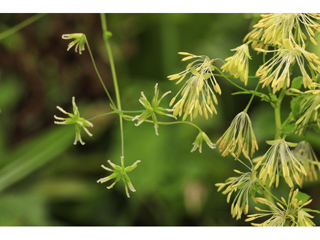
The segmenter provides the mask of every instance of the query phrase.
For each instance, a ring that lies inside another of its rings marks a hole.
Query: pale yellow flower
[[[226,63],[220,68],[224,70],[222,71],[227,71],[236,78],[240,77],[241,81],[245,83],[247,86],[249,69],[249,64],[248,59],[251,59],[247,43],[242,45],[234,49],[231,49],[231,51],[236,51],[236,53],[232,56],[225,59]]]
[[[151,117],[154,124],[155,131],[156,135],[160,135],[158,133],[158,122],[156,114],[157,115],[165,115],[169,117],[172,117],[176,119],[176,117],[171,114],[166,113],[165,111],[170,112],[174,111],[171,109],[166,109],[162,107],[159,106],[159,105],[164,97],[170,93],[172,92],[170,91],[169,91],[165,93],[159,98],[159,94],[158,83],[156,83],[155,88],[155,93],[153,98],[151,102],[150,103],[142,91],[141,96],[139,100],[139,102],[143,105],[145,109],[140,115],[136,115],[132,120],[133,121],[138,120],[135,126],[139,126],[141,124],[146,120]]]
[[[320,95],[319,84],[315,83],[312,83],[312,86],[316,86],[319,88],[311,90],[310,90],[303,92],[302,92],[298,90],[293,91],[296,92],[300,93],[299,108],[299,117],[296,121],[295,123],[297,126],[299,135],[307,128],[309,124],[316,123],[320,129],[320,121],[318,118],[318,111],[320,107]],[[294,89],[289,89],[292,90]]]
[[[195,142],[192,144],[194,145],[192,149],[191,148],[191,152],[195,151],[198,147],[199,149],[200,154],[202,151],[202,142],[205,141],[210,148],[213,149],[217,146],[216,145],[212,143],[210,139],[206,134],[206,133],[202,131],[201,130],[196,138]]]
[[[196,59],[187,65],[186,70],[179,73],[168,76],[169,80],[175,80],[179,79],[176,84],[178,84],[183,80],[190,74],[190,76],[181,89],[171,101],[170,104],[171,107],[176,100],[177,96],[181,93],[181,99],[177,101],[173,107],[174,110],[173,115],[175,116],[179,115],[180,117],[184,112],[183,119],[184,121],[189,114],[191,121],[199,115],[197,114],[204,115],[206,119],[213,116],[213,113],[217,114],[214,104],[219,104],[216,97],[211,87],[212,86],[215,92],[221,94],[221,90],[213,74],[214,68],[212,65],[213,60],[212,60],[206,56],[199,56],[188,53],[183,52],[179,52],[180,55],[188,55],[181,60],[184,61],[192,59]]]
[[[262,19],[255,25],[253,30],[246,35],[244,41],[248,40],[252,40],[252,47],[254,48],[258,47],[267,49],[268,45],[274,46],[279,44],[284,39],[288,39],[293,44],[297,44],[304,48],[305,48],[305,42],[307,38],[303,32],[306,32],[311,42],[317,45],[317,43],[314,38],[315,36],[315,31],[320,32],[320,25],[312,19],[320,20],[320,14],[300,13],[274,13],[272,14],[266,14],[261,15]]]
[[[103,183],[108,181],[112,179],[116,179],[115,180],[111,185],[107,187],[107,189],[111,189],[117,182],[121,180],[124,184],[127,197],[130,198],[129,192],[128,190],[129,188],[132,192],[136,191],[132,184],[130,179],[126,173],[130,172],[136,168],[138,163],[142,161],[138,160],[130,166],[126,167],[124,165],[124,158],[125,157],[121,156],[121,166],[115,164],[108,160],[108,162],[111,166],[113,169],[108,168],[103,165],[101,165],[102,168],[113,173],[108,176],[97,180],[97,183]]]
[[[70,39],[74,39],[73,41],[69,43],[67,51],[73,47],[75,44],[75,51],[76,53],[79,48],[79,54],[82,54],[82,50],[83,51],[85,50],[86,38],[85,34],[81,33],[75,33],[71,34],[64,34],[62,35],[62,39],[66,39],[66,40]]]
[[[69,116],[68,118],[64,118],[54,115],[55,120],[60,120],[60,122],[58,121],[54,121],[55,124],[63,125],[67,125],[74,124],[75,126],[76,135],[75,136],[74,145],[76,145],[78,141],[83,145],[86,143],[82,141],[81,134],[81,129],[83,129],[91,138],[92,136],[92,135],[87,128],[88,127],[93,127],[93,124],[89,121],[81,117],[80,118],[80,113],[77,106],[75,102],[75,97],[72,97],[73,113],[69,113],[65,111],[65,110],[58,106],[57,107],[61,112]]]
[[[271,84],[274,93],[282,89],[286,84],[286,88],[290,86],[290,68],[293,63],[297,62],[301,72],[303,79],[303,83],[305,88],[310,87],[312,83],[312,80],[309,75],[305,69],[304,64],[304,58],[308,60],[308,65],[314,70],[316,74],[320,74],[320,62],[318,57],[313,53],[308,52],[299,46],[297,45],[292,45],[288,39],[284,39],[282,43],[278,49],[269,51],[261,49],[256,49],[257,51],[268,52],[275,52],[276,54],[264,64],[260,66],[256,73],[256,76],[260,76],[260,83],[263,83],[263,87],[267,86]]]
[[[250,118],[246,112],[240,112],[233,120],[231,124],[224,134],[220,137],[216,144],[220,144],[219,147],[219,151],[222,152],[222,156],[226,156],[230,153],[234,153],[237,159],[242,152],[247,159],[249,159],[250,149],[251,144],[251,158],[256,150],[258,150],[258,146],[252,126]]]
[[[237,220],[240,219],[242,214],[248,214],[249,206],[249,191],[253,184],[255,184],[256,180],[256,175],[255,171],[248,172],[244,173],[237,170],[233,170],[237,173],[241,175],[238,177],[232,177],[227,179],[225,183],[218,183],[214,185],[218,187],[218,191],[219,191],[226,187],[226,189],[221,193],[226,194],[228,193],[227,199],[228,204],[229,203],[231,196],[233,192],[238,192],[235,197],[231,206],[231,212],[233,219],[235,216]]]
[[[264,198],[254,198],[258,202],[268,206],[268,210],[261,209],[257,207],[254,208],[260,212],[260,213],[248,215],[248,218],[244,221],[252,221],[258,218],[265,217],[271,217],[261,224],[250,223],[255,226],[268,226],[272,227],[279,226],[316,226],[311,220],[312,216],[303,209],[303,207],[309,204],[313,200],[310,200],[304,203],[300,200],[298,202],[297,196],[299,191],[297,188],[293,193],[293,187],[289,193],[288,202],[281,196],[282,203],[278,202],[275,204],[268,200]]]
[[[317,167],[320,171],[320,164],[312,148],[311,144],[305,141],[301,141],[295,148],[292,152],[296,159],[302,163],[307,174],[307,176],[304,176],[304,175],[300,173],[300,183],[301,187],[304,180],[309,181],[317,180],[318,179],[316,169]]]
[[[299,185],[300,183],[300,173],[307,175],[307,174],[302,164],[296,158],[293,154],[289,147],[294,147],[298,144],[287,142],[283,138],[279,138],[279,139],[271,141],[267,141],[268,144],[272,145],[262,158],[258,161],[255,167],[256,171],[262,163],[264,165],[260,171],[259,178],[265,184],[268,176],[270,180],[269,186],[270,188],[275,181],[278,188],[279,180],[279,176],[282,175],[287,183],[291,188],[294,186],[293,181]]]

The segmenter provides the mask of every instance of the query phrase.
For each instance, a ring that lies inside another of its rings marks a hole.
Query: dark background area
[[[189,151],[198,133],[196,129],[184,124],[159,127],[159,136],[155,136],[153,125],[146,122],[137,127],[131,122],[124,121],[125,155],[125,165],[130,165],[137,160],[142,160],[129,176],[137,192],[131,194],[130,200],[126,197],[123,184],[119,181],[111,191],[105,188],[112,183],[97,184],[95,181],[110,174],[99,166],[107,164],[108,159],[120,165],[120,133],[118,116],[112,115],[93,120],[94,128],[89,129],[93,134],[92,139],[82,134],[85,145],[74,145],[74,126],[55,126],[53,115],[65,117],[55,106],[59,106],[72,113],[71,99],[74,95],[82,117],[89,118],[111,110],[107,97],[95,72],[87,49],[80,55],[72,48],[67,52],[68,41],[61,39],[62,34],[79,32],[86,34],[99,71],[111,95],[115,98],[111,73],[106,50],[103,41],[100,14],[49,14],[0,42],[0,225],[5,226],[86,226],[224,226],[249,225],[243,219],[237,221],[231,217],[230,210],[231,204],[227,204],[226,197],[220,193],[214,185],[236,174],[233,169],[246,170],[231,157],[221,157],[217,149],[212,150],[204,143],[202,153]],[[223,60],[233,54],[230,50],[242,44],[242,40],[253,24],[259,20],[259,14],[107,14],[108,30],[112,32],[111,43],[118,78],[123,110],[138,110],[143,109],[138,100],[142,90],[150,101],[153,96],[155,83],[159,84],[160,94],[170,90],[172,94],[162,101],[162,106],[166,106],[182,85],[167,80],[167,76],[182,71],[186,65],[177,53],[181,51]],[[235,115],[245,108],[250,96],[230,94],[238,90],[225,80],[217,77],[223,94],[218,97],[217,115],[207,120],[201,117],[194,120],[207,134],[213,142],[217,141],[230,124]],[[269,148],[265,141],[274,138],[274,112],[268,103],[255,99],[249,112],[258,141],[259,151],[255,156],[260,156]],[[29,18],[33,14],[0,14],[0,33]],[[304,184],[301,191],[311,195],[313,201],[308,207],[320,210],[320,199],[318,193],[318,181]],[[250,66],[250,74],[254,75],[261,61],[261,56],[256,54],[250,49],[253,59]],[[285,183],[281,183],[278,189],[274,189],[275,195],[287,198],[289,190]],[[318,155],[320,145],[317,136],[310,132],[308,136]],[[289,101],[286,101],[282,113],[285,118],[289,111]],[[254,89],[257,80],[249,80],[247,88]],[[320,217],[315,215],[314,222],[320,226]],[[251,203],[249,213],[256,213]],[[222,66],[222,61],[217,60],[216,66]],[[164,121],[172,120],[165,117],[158,117]],[[313,48],[317,55],[320,49]],[[234,80],[242,86],[240,80]]]

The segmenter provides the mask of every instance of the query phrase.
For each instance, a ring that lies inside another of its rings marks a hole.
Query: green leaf
[[[297,121],[300,117],[301,116],[300,109],[300,104],[301,100],[305,97],[304,95],[300,95],[292,99],[290,103],[290,107],[292,111],[292,115],[295,121]]]
[[[263,187],[259,184],[255,184],[251,186],[249,191],[250,195],[255,196],[257,192],[259,192],[262,188]]]
[[[299,191],[296,197],[299,203],[300,199],[302,202],[303,203],[307,202],[310,198],[311,197],[307,194]]]
[[[291,84],[291,88],[294,88],[300,90],[301,87],[303,83],[303,79],[301,75],[300,77],[297,77],[293,79]]]
[[[302,208],[302,210],[304,210],[306,212],[312,212],[320,214],[320,211],[319,210],[315,210],[308,208]]]
[[[285,124],[282,128],[281,132],[284,134],[289,134],[295,131],[297,127],[298,126],[294,123],[289,123]]]
[[[3,161],[0,163],[8,163],[0,169],[0,192],[16,182],[22,179],[26,176],[30,174],[37,169],[38,169],[48,162],[56,158],[67,149],[72,146],[72,142],[74,137],[74,127],[59,126],[53,126],[40,134],[29,139],[20,145],[15,150],[9,151],[1,160]]]
[[[277,96],[273,94],[269,93],[271,94],[269,94],[271,101],[276,102],[277,100]]]
[[[317,124],[312,124],[311,126],[313,130],[317,133],[320,133],[320,130]]]

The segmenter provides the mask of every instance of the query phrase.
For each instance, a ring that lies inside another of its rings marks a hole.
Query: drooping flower
[[[79,54],[82,54],[81,51],[85,50],[86,38],[85,34],[81,33],[76,33],[72,34],[64,34],[62,35],[62,39],[74,39],[73,41],[69,43],[67,51],[75,45],[75,52],[77,52],[78,47],[79,49]]]
[[[299,110],[299,117],[295,123],[300,130],[298,131],[299,135],[307,128],[309,124],[316,123],[320,129],[320,123],[318,119],[318,113],[320,106],[320,90],[318,89],[312,89],[314,90],[310,90],[303,92],[296,90],[294,91],[301,93],[300,95]],[[313,83],[312,82],[312,86],[317,86],[319,89],[319,84]]]
[[[317,43],[314,38],[315,36],[314,30],[320,32],[320,25],[312,19],[320,20],[320,14],[304,13],[274,13],[272,14],[266,14],[261,15],[262,19],[255,25],[253,30],[246,35],[244,41],[248,40],[248,41],[252,40],[252,47],[266,48],[270,45],[275,46],[284,39],[288,39],[293,44],[297,44],[304,48],[305,48],[305,42],[307,38],[303,32],[306,32],[311,42],[317,45]]]
[[[252,157],[255,151],[258,150],[258,146],[252,126],[250,118],[246,112],[239,112],[233,120],[230,126],[226,131],[219,139],[216,144],[220,144],[219,147],[219,151],[222,152],[222,156],[227,156],[230,152],[235,154],[237,159],[242,152],[247,159],[249,159],[249,153]],[[249,149],[251,144],[251,154]]]
[[[251,223],[252,225],[257,226],[315,226],[315,225],[310,218],[314,218],[302,208],[307,205],[312,201],[311,199],[308,201],[303,203],[301,199],[299,202],[297,196],[300,189],[296,189],[293,193],[293,187],[289,194],[288,201],[287,203],[283,197],[281,197],[282,202],[280,203],[278,202],[275,204],[268,200],[264,198],[255,198],[255,200],[263,204],[268,206],[270,208],[267,210],[261,209],[257,207],[254,208],[262,213],[248,215],[248,218],[244,221],[252,221],[258,218],[270,216],[270,218],[264,222],[259,224],[255,223]]]
[[[163,94],[159,100],[159,97],[158,82],[155,86],[155,94],[153,98],[151,104],[146,97],[143,92],[141,92],[141,96],[139,100],[140,103],[144,106],[146,110],[145,110],[139,115],[135,116],[132,120],[133,121],[138,120],[138,122],[134,126],[138,126],[150,117],[152,117],[152,121],[154,122],[154,126],[156,135],[158,135],[158,123],[157,119],[156,114],[164,115],[175,118],[176,120],[176,117],[171,114],[164,113],[166,112],[164,111],[171,112],[174,110],[170,109],[165,109],[161,107],[159,107],[159,105],[161,101],[167,94],[171,93],[171,91],[169,91]]]
[[[229,203],[231,196],[233,192],[238,192],[235,197],[231,206],[231,212],[233,219],[235,216],[237,220],[241,218],[242,213],[246,215],[247,213],[248,215],[249,205],[249,192],[251,188],[255,183],[256,181],[256,174],[254,170],[253,171],[244,173],[237,170],[233,170],[237,173],[241,175],[237,177],[231,177],[227,179],[225,183],[218,183],[214,185],[218,187],[218,192],[224,188],[225,187],[227,188],[221,193],[226,194],[228,194],[227,198],[227,202]]]
[[[320,73],[320,62],[318,57],[313,53],[308,52],[304,49],[297,45],[293,45],[288,39],[284,39],[281,44],[279,43],[280,48],[273,50],[265,50],[256,48],[255,50],[263,52],[276,52],[276,54],[265,63],[259,67],[256,73],[256,76],[260,76],[260,83],[263,83],[263,87],[267,86],[271,84],[274,93],[282,89],[285,84],[288,88],[290,85],[290,68],[293,63],[297,62],[301,72],[303,79],[303,83],[305,88],[310,87],[312,83],[312,80],[309,75],[305,69],[304,64],[304,58],[306,58],[310,67],[318,74]]]
[[[213,149],[216,147],[215,144],[214,145],[206,134],[206,133],[202,131],[201,130],[196,138],[195,142],[192,144],[194,145],[191,151],[192,152],[196,150],[198,147],[199,149],[200,154],[202,151],[202,142],[205,141],[210,148]]]
[[[75,101],[75,97],[72,97],[73,113],[74,114],[66,112],[65,110],[58,106],[57,107],[60,111],[69,116],[69,118],[66,118],[58,117],[55,115],[54,114],[54,118],[61,121],[62,122],[54,121],[55,125],[56,124],[64,125],[75,124],[76,135],[75,138],[74,145],[76,145],[78,141],[83,145],[86,144],[82,141],[81,136],[81,129],[85,130],[86,133],[91,137],[92,135],[87,128],[88,127],[93,127],[93,124],[87,120],[81,117],[80,118],[80,113],[77,106],[76,105]]]
[[[180,117],[184,111],[183,120],[185,120],[189,114],[191,121],[196,118],[199,114],[204,115],[206,119],[213,116],[213,113],[218,114],[213,103],[218,104],[217,99],[210,85],[212,85],[215,92],[221,94],[221,90],[213,74],[214,68],[211,64],[215,61],[206,56],[199,56],[184,52],[179,52],[180,55],[188,55],[181,60],[184,61],[192,59],[196,59],[187,65],[186,70],[179,73],[168,76],[169,80],[175,80],[179,79],[176,84],[179,84],[186,76],[190,74],[190,76],[181,89],[171,101],[170,104],[171,107],[176,100],[177,96],[181,93],[181,98],[173,107],[174,110],[173,115],[175,116],[179,115]]]
[[[263,162],[263,167],[260,172],[259,177],[265,184],[268,176],[270,180],[269,186],[271,187],[276,180],[276,187],[278,187],[279,181],[279,176],[282,174],[286,182],[292,189],[294,180],[299,186],[300,182],[300,178],[299,174],[301,173],[307,176],[307,174],[303,166],[295,157],[289,148],[289,147],[294,147],[298,144],[287,142],[283,138],[279,138],[279,139],[271,141],[267,141],[268,144],[272,145],[262,158],[258,161],[255,167],[256,171]]]
[[[222,72],[227,71],[231,74],[236,78],[240,78],[242,82],[243,82],[246,86],[248,81],[249,65],[248,59],[251,59],[247,43],[242,45],[234,49],[231,49],[231,51],[236,51],[236,53],[232,56],[225,59],[226,63],[220,68],[224,70]]]
[[[311,144],[305,141],[301,141],[295,148],[292,152],[296,159],[300,161],[304,167],[305,170],[308,176],[304,176],[304,175],[300,173],[300,185],[302,186],[304,179],[307,180],[311,181],[319,179],[317,177],[316,167],[320,170],[320,163],[317,158],[312,148]]]
[[[108,168],[103,165],[101,165],[102,168],[113,173],[107,177],[99,179],[96,183],[103,183],[108,181],[112,179],[116,180],[109,186],[106,188],[111,189],[118,181],[122,180],[125,186],[125,189],[127,197],[130,198],[129,192],[128,191],[128,187],[132,192],[136,191],[133,186],[130,179],[126,173],[130,172],[136,168],[138,163],[142,161],[138,160],[133,164],[131,166],[125,167],[124,165],[123,156],[121,156],[121,166],[115,164],[108,160],[108,162],[111,166],[113,169]]]

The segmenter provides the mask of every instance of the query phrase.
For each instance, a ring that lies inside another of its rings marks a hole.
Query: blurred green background
[[[198,133],[196,129],[184,124],[167,126],[160,125],[159,136],[155,136],[153,125],[146,122],[137,127],[131,122],[124,122],[125,154],[125,164],[130,165],[137,160],[141,160],[136,169],[129,175],[137,192],[131,194],[130,200],[126,197],[123,184],[119,181],[112,190],[105,189],[111,183],[97,184],[96,181],[110,173],[99,167],[110,159],[115,163],[120,164],[120,140],[118,116],[112,115],[93,120],[92,139],[82,134],[86,145],[74,145],[74,127],[53,125],[53,115],[64,116],[56,107],[58,105],[72,113],[71,99],[73,95],[83,117],[89,118],[110,110],[107,98],[93,67],[87,49],[80,55],[71,50],[66,52],[69,41],[61,39],[62,34],[82,32],[86,34],[98,68],[107,87],[115,99],[111,74],[106,51],[102,37],[100,14],[49,14],[16,33],[0,41],[0,226],[85,226],[224,226],[249,225],[243,219],[237,221],[231,217],[230,208],[225,196],[218,192],[214,184],[236,175],[232,169],[246,170],[231,157],[222,158],[217,149],[213,150],[204,145],[202,153],[189,151]],[[182,71],[186,66],[177,53],[181,51],[207,55],[211,58],[219,58],[223,60],[233,54],[230,50],[242,44],[242,40],[253,24],[259,20],[259,14],[107,14],[108,28],[112,33],[111,45],[115,60],[123,109],[128,110],[142,109],[138,100],[142,90],[149,100],[153,98],[154,84],[159,83],[160,94],[170,90],[172,94],[161,102],[166,106],[181,86],[167,80],[166,76]],[[231,96],[236,89],[224,79],[217,78],[222,90],[222,95],[218,97],[218,114],[209,120],[199,117],[194,122],[200,126],[214,142],[223,134],[236,114],[244,109],[250,97],[246,95]],[[274,138],[273,111],[267,103],[255,99],[249,112],[259,145],[259,151],[255,156],[262,155],[268,147],[265,141]],[[0,33],[29,18],[33,14],[0,14]],[[305,183],[302,191],[314,198],[309,208],[320,209],[320,199],[318,193],[318,182]],[[289,190],[286,184],[280,184],[279,188],[274,190],[276,195],[286,198]],[[319,144],[317,135],[310,133],[308,137],[319,157]],[[254,74],[261,60],[251,51],[254,61],[250,67],[250,74]],[[289,102],[284,102],[283,117],[289,113]],[[254,89],[256,81],[249,81],[248,88]],[[314,222],[320,226],[320,217],[315,215]],[[221,66],[222,62],[218,60],[216,65]],[[251,204],[250,212],[255,212]],[[159,117],[164,121],[169,119]]]

